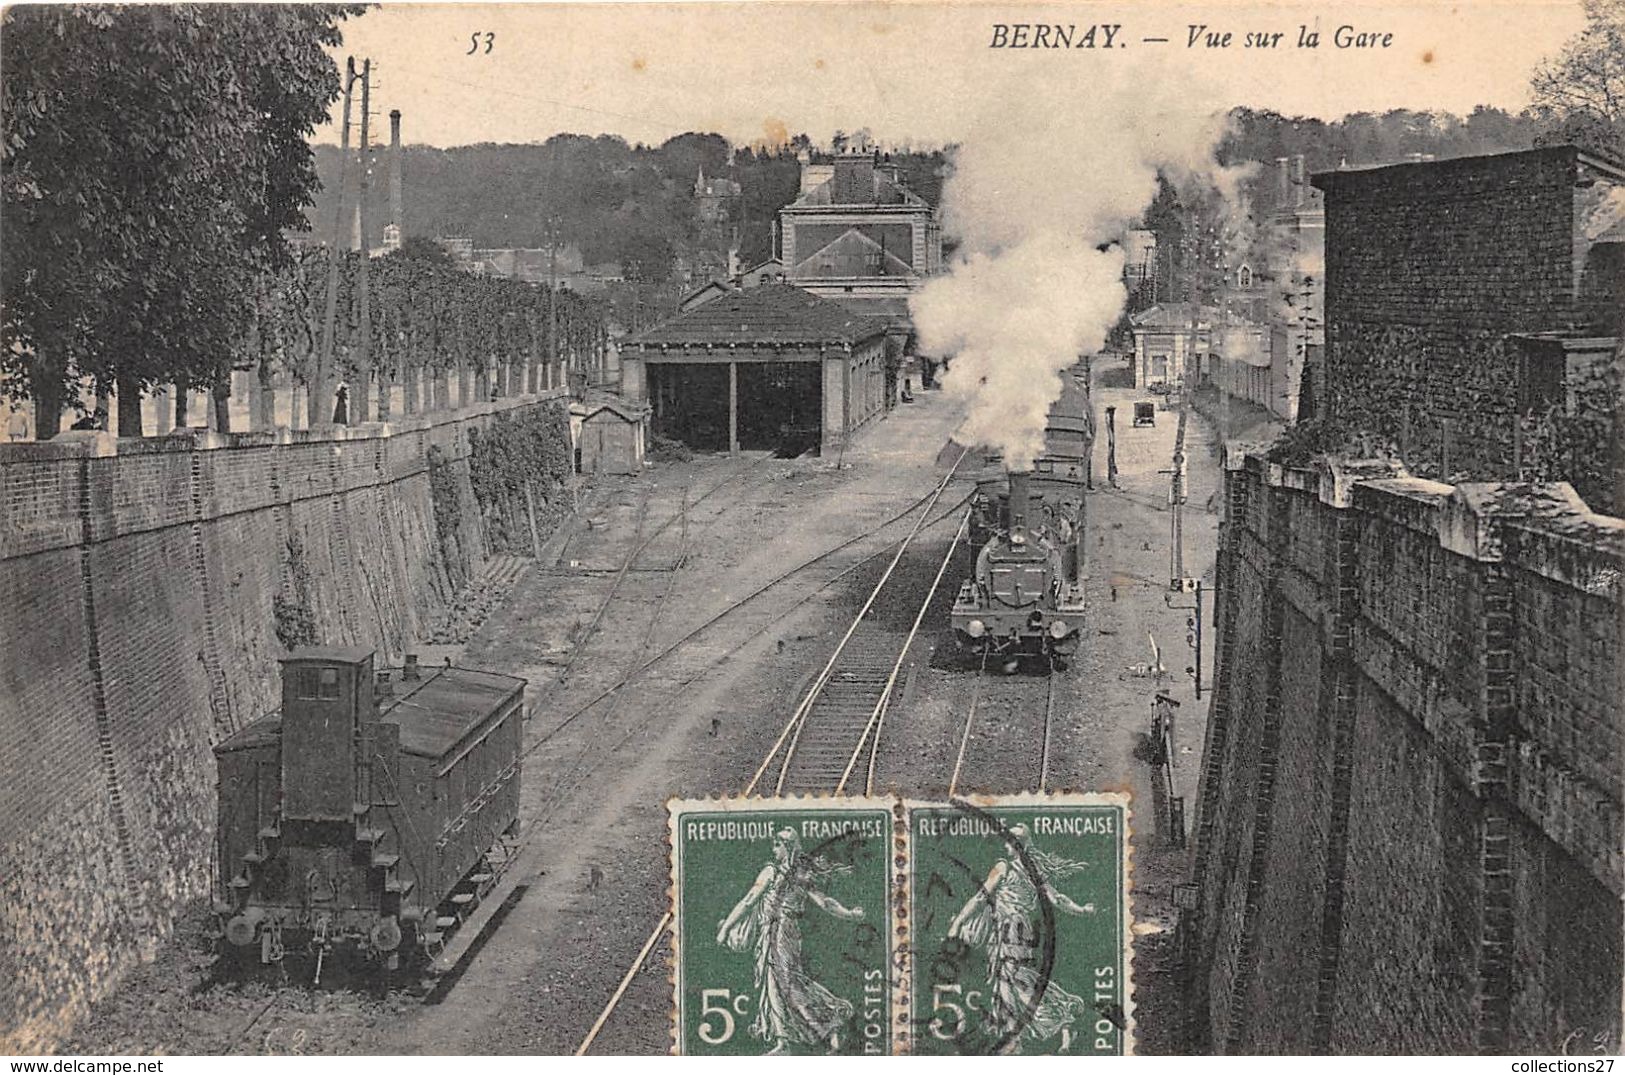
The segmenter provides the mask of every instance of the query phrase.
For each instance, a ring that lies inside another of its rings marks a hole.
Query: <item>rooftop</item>
[[[1138,327],[1161,329],[1172,329],[1211,326],[1218,316],[1218,311],[1212,307],[1185,302],[1158,304],[1131,316],[1132,323]]]
[[[395,694],[378,698],[381,720],[399,725],[400,746],[404,752],[431,758],[441,758],[506,705],[521,698],[526,681],[516,677],[466,668],[423,666],[418,680],[402,680],[400,668],[391,670]],[[279,710],[248,725],[215,748],[218,754],[277,743],[281,729],[281,714]],[[372,657],[372,650],[326,647],[301,650],[291,660],[314,659],[352,662]]]
[[[752,344],[852,344],[885,332],[886,321],[856,314],[843,305],[791,285],[777,282],[719,296],[632,338],[630,346],[681,347]]]
[[[1349,182],[1362,184],[1381,183],[1391,179],[1425,174],[1422,169],[1435,174],[1471,173],[1499,163],[1528,159],[1567,157],[1615,181],[1625,181],[1625,166],[1572,145],[1559,145],[1525,150],[1427,160],[1411,160],[1318,172],[1311,177],[1312,186],[1324,191]]]
[[[928,208],[926,201],[888,174],[886,166],[876,167],[869,161],[860,162],[869,167],[854,167],[848,172],[848,159],[842,158],[831,178],[807,190],[786,208],[791,209],[853,205]]]

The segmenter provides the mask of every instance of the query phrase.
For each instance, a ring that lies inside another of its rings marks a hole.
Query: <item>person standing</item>
[[[824,881],[852,869],[829,861],[822,856],[805,854],[796,830],[784,827],[773,836],[773,860],[761,870],[752,886],[717,927],[717,942],[734,951],[753,951],[755,959],[754,983],[759,1006],[749,1029],[752,1036],[773,1044],[768,1055],[786,1052],[793,1045],[825,1045],[831,1054],[840,1048],[840,1032],[855,1011],[852,1003],[837,996],[809,975],[803,957],[800,921],[809,902],[837,918],[859,922],[865,917],[862,907],[846,907],[823,891]]]

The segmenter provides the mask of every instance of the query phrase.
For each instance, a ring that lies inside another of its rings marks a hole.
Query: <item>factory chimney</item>
[[[397,108],[390,111],[391,135],[391,147],[389,173],[390,222],[393,226],[396,246],[404,241],[403,224],[401,138],[401,112]]]

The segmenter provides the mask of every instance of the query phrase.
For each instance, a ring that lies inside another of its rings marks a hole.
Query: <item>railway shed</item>
[[[580,473],[635,474],[642,469],[645,453],[645,429],[648,417],[646,406],[613,399],[588,401],[585,406],[578,442],[580,458],[578,469]]]
[[[631,401],[647,400],[652,411],[652,433],[707,451],[771,450],[788,455],[837,449],[851,433],[887,408],[896,383],[901,337],[885,320],[856,314],[842,305],[788,284],[772,283],[719,296],[629,340],[621,353],[623,394]]]

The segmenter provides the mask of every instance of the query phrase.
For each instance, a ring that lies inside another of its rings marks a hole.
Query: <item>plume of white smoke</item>
[[[1180,187],[1196,178],[1233,200],[1240,175],[1218,168],[1212,153],[1224,131],[1224,115],[1194,102],[1188,88],[1171,80],[1091,85],[1087,99],[1057,92],[1052,100],[1033,92],[1039,80],[1028,77],[1014,93],[988,87],[988,109],[963,135],[943,192],[944,231],[960,245],[948,273],[930,280],[910,300],[922,352],[951,360],[943,390],[969,402],[967,421],[955,439],[998,449],[1011,469],[1027,468],[1042,450],[1046,414],[1062,388],[1061,373],[1081,357],[1099,350],[1124,309],[1123,254],[1117,243],[1155,196],[1159,169]]]

